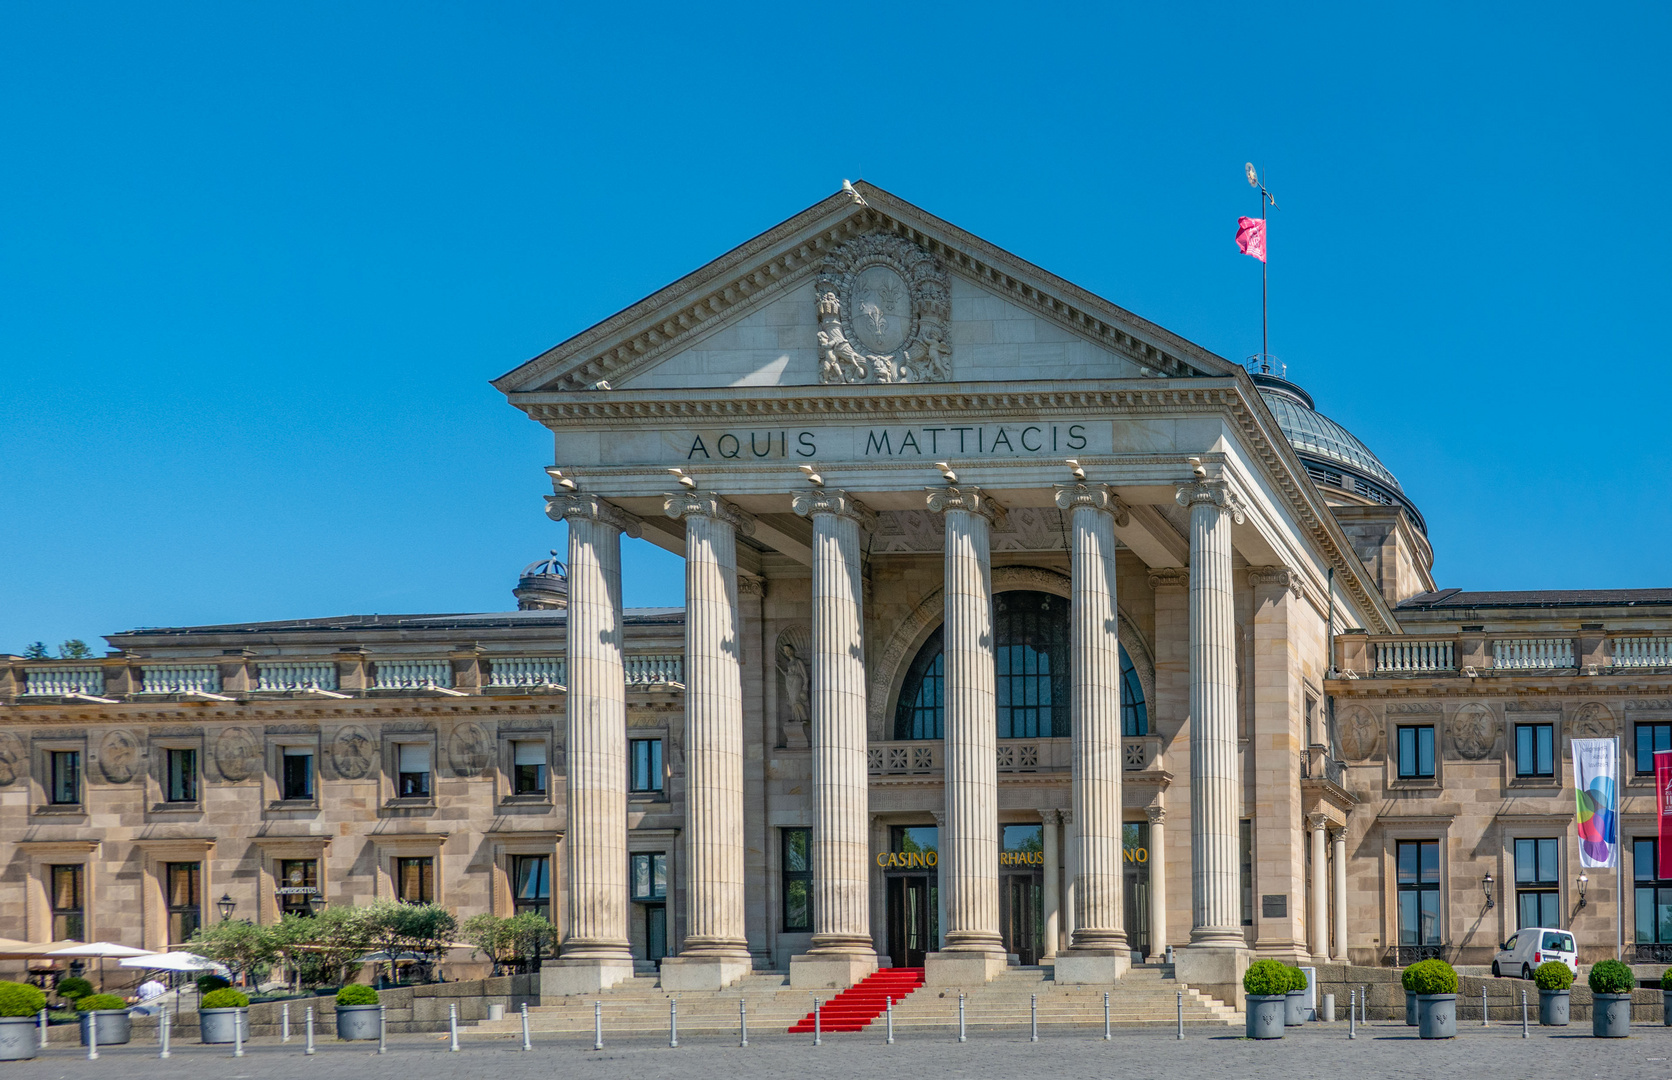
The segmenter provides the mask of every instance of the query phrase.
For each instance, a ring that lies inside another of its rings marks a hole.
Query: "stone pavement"
[[[677,1050],[662,1041],[619,1040],[594,1053],[588,1039],[537,1037],[534,1052],[523,1053],[516,1038],[476,1036],[450,1054],[446,1036],[395,1035],[385,1056],[376,1055],[376,1044],[320,1041],[314,1058],[303,1056],[301,1041],[254,1040],[240,1060],[228,1048],[178,1042],[169,1061],[158,1060],[154,1042],[107,1048],[94,1063],[62,1037],[36,1060],[0,1066],[8,1077],[60,1080],[315,1080],[473,1080],[489,1073],[497,1080],[592,1080],[687,1080],[690,1076],[775,1080],[792,1073],[799,1080],[839,1080],[894,1071],[903,1076],[1007,1078],[1046,1073],[1054,1080],[1168,1077],[1282,1078],[1320,1077],[1380,1080],[1519,1078],[1534,1076],[1672,1079],[1672,1028],[1642,1025],[1627,1040],[1594,1040],[1587,1025],[1539,1030],[1523,1041],[1519,1026],[1461,1027],[1458,1040],[1423,1043],[1404,1025],[1372,1024],[1349,1042],[1345,1024],[1307,1026],[1276,1042],[1254,1043],[1232,1034],[1189,1031],[1181,1043],[1169,1031],[1118,1029],[1106,1044],[1098,1031],[1047,1031],[1033,1044],[1024,1032],[971,1032],[969,1042],[958,1044],[954,1034],[919,1032],[886,1046],[881,1031],[829,1036],[816,1048],[807,1037],[752,1032],[748,1049],[713,1034],[683,1038]]]

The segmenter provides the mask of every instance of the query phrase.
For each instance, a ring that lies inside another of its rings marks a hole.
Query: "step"
[[[919,968],[891,968],[880,970],[820,1005],[817,1010],[817,1022],[821,1030],[838,1031],[859,1031],[884,1012],[890,1003],[903,1000],[924,983],[924,970]],[[788,1030],[791,1034],[814,1031],[815,1013],[809,1012]]]

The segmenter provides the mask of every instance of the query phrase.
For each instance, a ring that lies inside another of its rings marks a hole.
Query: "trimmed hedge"
[[[231,987],[230,980],[216,974],[211,973],[197,976],[195,984],[200,995],[207,994],[216,990]]]
[[[56,987],[56,993],[60,998],[70,1001],[93,993],[94,987],[90,981],[82,977],[72,976],[60,980]]]
[[[203,995],[199,1005],[199,1009],[234,1008],[242,1008],[249,1006],[249,999],[247,995],[238,990],[227,987],[223,987]]]
[[[1251,964],[1243,976],[1244,993],[1261,996],[1286,994],[1290,987],[1289,969],[1279,961],[1271,959],[1262,959]]]
[[[9,1017],[22,1017],[35,1016],[46,1004],[46,995],[38,988],[28,984],[6,981],[0,981],[0,1016]]]
[[[1546,961],[1537,968],[1534,974],[1534,982],[1540,990],[1553,991],[1569,990],[1574,980],[1574,972],[1562,961]]]
[[[1588,983],[1593,993],[1628,993],[1636,987],[1636,979],[1629,966],[1617,960],[1605,960],[1593,965],[1588,976]]]
[[[1428,959],[1412,965],[1406,971],[1407,988],[1420,995],[1447,994],[1456,994],[1458,987],[1458,979],[1455,971],[1449,963],[1438,959]]]
[[[76,1001],[76,1009],[83,1012],[99,1010],[126,1010],[128,1006],[126,1001],[117,995],[101,993],[81,997]]]
[[[377,1004],[379,1000],[377,991],[368,985],[362,984],[350,984],[341,988],[336,995],[336,1005],[341,1006],[352,1006]]]

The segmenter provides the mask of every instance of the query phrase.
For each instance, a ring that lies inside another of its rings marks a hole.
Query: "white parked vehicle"
[[[1577,977],[1578,970],[1575,940],[1570,932],[1556,928],[1524,927],[1502,944],[1492,964],[1493,976],[1516,976],[1531,980],[1535,971],[1543,962],[1556,961],[1564,962]]]

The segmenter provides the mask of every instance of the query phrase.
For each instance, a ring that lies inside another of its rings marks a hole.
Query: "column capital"
[[[742,571],[738,572],[738,592],[740,596],[764,597],[766,593],[766,578]]]
[[[1113,516],[1117,524],[1124,526],[1130,521],[1129,508],[1107,484],[1076,483],[1057,486],[1054,498],[1059,509],[1066,511],[1085,507],[1105,512]]]
[[[1231,515],[1238,525],[1245,521],[1245,507],[1240,498],[1224,480],[1198,480],[1178,486],[1175,493],[1176,502],[1182,507],[1191,508],[1201,504],[1213,505],[1223,512]]]
[[[546,514],[555,521],[566,521],[573,519],[596,521],[614,527],[633,538],[640,538],[642,534],[642,524],[639,518],[592,494],[564,494],[546,496]]]
[[[877,520],[875,513],[847,491],[839,489],[820,488],[796,493],[792,498],[792,511],[798,515],[809,518],[817,514],[830,514],[854,519],[862,529],[869,531],[874,528]]]
[[[1307,815],[1307,822],[1311,829],[1316,832],[1323,832],[1330,820],[1327,815],[1321,812],[1315,812]]]
[[[1151,825],[1164,825],[1167,814],[1167,810],[1165,806],[1153,805],[1145,808],[1146,814]]]
[[[1300,575],[1286,566],[1259,566],[1247,568],[1247,581],[1252,588],[1267,585],[1290,590],[1297,598],[1302,595],[1303,591]]]
[[[1151,572],[1148,577],[1148,583],[1152,590],[1158,590],[1166,588],[1184,589],[1188,587],[1189,579],[1189,573],[1187,569],[1181,568],[1161,568]]]
[[[967,511],[985,517],[992,525],[1002,527],[1006,519],[1006,510],[977,486],[971,485],[960,486],[949,485],[926,489],[926,505],[931,512],[940,513],[957,510]]]
[[[1042,809],[1038,811],[1045,825],[1055,825],[1060,821],[1061,811],[1054,809]]]
[[[664,495],[664,510],[668,517],[678,519],[690,516],[709,517],[729,523],[740,535],[749,536],[755,532],[755,518],[718,495],[708,492],[686,491]]]

